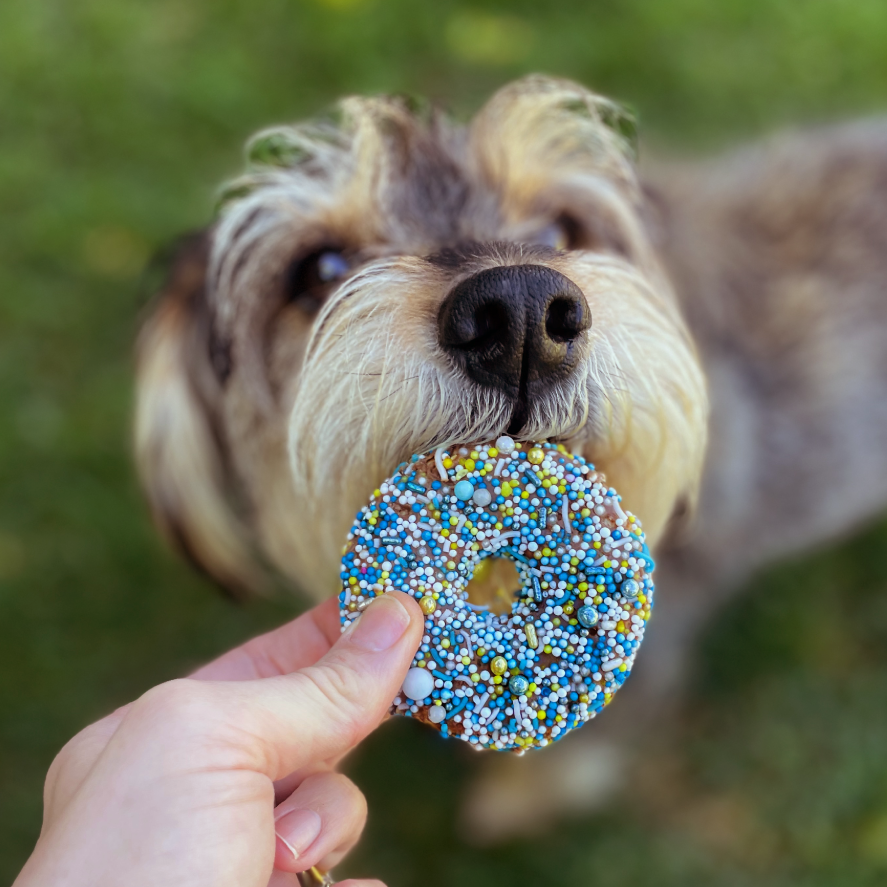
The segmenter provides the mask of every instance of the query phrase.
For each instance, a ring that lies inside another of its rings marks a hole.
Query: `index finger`
[[[280,676],[291,673],[314,663],[326,653],[340,636],[338,601],[334,596],[288,623],[272,631],[254,638],[226,653],[194,672],[190,677],[197,680],[238,681]]]

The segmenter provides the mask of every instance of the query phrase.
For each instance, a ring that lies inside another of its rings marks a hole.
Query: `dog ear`
[[[264,576],[253,554],[246,527],[236,513],[224,439],[218,419],[219,406],[230,363],[227,352],[213,342],[211,317],[205,287],[209,253],[209,234],[203,233],[184,238],[175,254],[170,275],[140,333],[137,348],[137,383],[134,438],[137,468],[155,520],[162,533],[188,559],[233,594],[262,588]]]

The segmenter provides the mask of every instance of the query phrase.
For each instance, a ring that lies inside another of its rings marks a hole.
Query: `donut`
[[[521,443],[504,435],[494,442],[464,445],[413,456],[375,490],[368,505],[360,510],[346,542],[341,571],[340,615],[343,631],[376,596],[395,589],[415,596],[425,616],[425,636],[390,711],[431,724],[444,736],[459,738],[475,747],[521,752],[547,745],[596,716],[609,702],[630,673],[653,603],[653,567],[639,520],[620,506],[621,498],[592,465],[553,442]],[[492,604],[471,602],[469,581],[495,557],[513,562],[521,585],[509,599],[510,610],[497,614]]]

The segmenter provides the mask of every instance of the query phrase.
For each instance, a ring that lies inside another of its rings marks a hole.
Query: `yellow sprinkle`
[[[453,467],[453,462],[451,458],[446,456],[443,460],[443,464],[445,468],[449,469]]]
[[[497,448],[493,447],[490,447],[488,452],[489,452],[489,457],[494,458],[498,456],[498,452]]]
[[[617,631],[620,632],[625,632],[625,626],[624,621],[620,620],[617,624]]]
[[[552,650],[551,646],[546,644],[543,648],[543,652],[547,654],[551,654]]]
[[[492,678],[492,682],[495,684],[501,684],[502,682],[502,676],[500,675],[496,675]]]
[[[574,611],[574,605],[572,601],[567,601],[563,606],[563,612],[568,615],[572,614]]]
[[[591,513],[589,509],[588,508],[585,508],[581,509],[580,514],[583,518],[585,518],[589,517]]]
[[[433,596],[425,595],[420,601],[420,607],[425,615],[429,615],[433,614],[437,607],[437,604]]]
[[[381,491],[380,489],[376,489],[375,491],[374,489],[373,496],[376,497],[381,497]]]
[[[506,482],[501,484],[500,489],[501,494],[506,498],[510,496],[512,491],[511,485]]]
[[[441,647],[445,649],[450,647],[450,641],[447,639],[445,639],[441,641]]]
[[[480,675],[477,673],[472,673],[470,677],[472,681],[473,682],[477,683],[480,679]]]
[[[529,462],[533,464],[540,464],[544,459],[544,451],[539,448],[532,448],[528,453],[527,457]]]
[[[474,459],[469,458],[464,462],[465,467],[469,472],[475,470],[476,464]]]
[[[502,675],[507,669],[507,662],[505,658],[497,655],[490,664],[490,669],[494,675]]]
[[[597,550],[599,550],[601,546],[601,543],[599,542],[593,542],[593,548]]]
[[[527,638],[527,643],[531,649],[538,649],[538,640],[534,625],[527,623],[524,627],[525,634]]]

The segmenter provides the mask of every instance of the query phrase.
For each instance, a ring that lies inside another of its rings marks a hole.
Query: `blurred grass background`
[[[466,115],[496,86],[532,69],[567,75],[631,104],[640,112],[643,144],[684,151],[710,150],[785,123],[838,118],[887,110],[887,7],[882,0],[596,0],[592,2],[345,0],[5,0],[0,5],[0,747],[0,882],[11,882],[39,832],[42,776],[60,745],[83,725],[144,690],[297,611],[299,602],[279,600],[234,607],[164,551],[150,527],[133,478],[128,449],[132,341],[146,296],[145,265],[174,235],[207,222],[217,181],[238,169],[241,143],[257,127],[314,113],[344,92],[398,91],[427,95]],[[460,749],[406,723],[390,724],[369,741],[351,767],[371,802],[368,836],[347,869],[384,877],[391,887],[549,883],[609,885],[864,885],[884,882],[887,864],[887,525],[760,578],[712,626],[699,653],[698,680],[672,750],[644,766],[630,790],[600,814],[540,829],[539,837],[481,851],[458,836],[453,812],[474,764]]]

